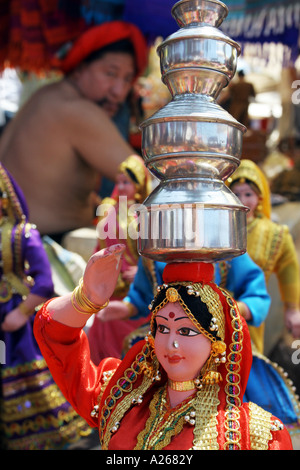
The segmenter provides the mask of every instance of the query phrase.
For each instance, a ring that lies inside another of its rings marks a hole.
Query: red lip
[[[172,355],[174,356],[166,356],[166,359],[167,357],[169,363],[174,364],[180,362],[183,358],[183,357],[176,355]]]

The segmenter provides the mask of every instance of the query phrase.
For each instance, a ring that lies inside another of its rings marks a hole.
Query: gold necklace
[[[174,381],[170,379],[168,379],[168,385],[172,390],[181,392],[194,390],[196,389],[196,385],[194,380],[180,381]]]
[[[195,397],[189,398],[171,410],[168,400],[167,387],[166,385],[155,392],[149,407],[150,411],[150,415],[143,430],[138,434],[137,441],[136,450],[162,450],[169,444],[172,438],[180,433],[187,422],[186,416],[194,410],[194,403]]]

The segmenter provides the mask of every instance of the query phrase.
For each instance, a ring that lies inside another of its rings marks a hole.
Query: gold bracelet
[[[32,317],[30,316],[34,313],[32,309],[29,309],[29,308],[25,306],[24,302],[23,302],[19,304],[17,308],[21,311],[21,313],[27,317],[27,318]]]
[[[108,305],[109,301],[108,301],[103,305],[99,305],[95,304],[88,299],[84,292],[83,279],[81,278],[79,282],[79,284],[74,290],[72,294],[71,301],[74,309],[78,312],[82,314],[86,314],[89,315],[94,314],[105,308]]]

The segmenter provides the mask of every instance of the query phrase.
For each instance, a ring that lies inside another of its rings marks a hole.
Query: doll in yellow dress
[[[237,195],[243,204],[250,208],[247,217],[247,252],[256,264],[264,271],[266,282],[270,279],[271,274],[275,273],[277,277],[284,308],[285,325],[295,337],[300,337],[300,313],[299,309],[300,289],[300,280],[299,265],[296,250],[291,235],[287,226],[276,223],[271,220],[271,202],[269,186],[264,174],[255,163],[243,158],[239,167],[228,180],[228,184],[233,192]],[[249,327],[252,340],[258,352],[263,354],[264,340],[264,323],[259,328]]]
[[[143,202],[150,193],[151,185],[150,173],[148,172],[142,159],[135,155],[131,155],[121,164],[116,179],[116,183],[111,197],[103,199],[100,209],[99,219],[97,227],[98,241],[96,249],[103,249],[119,243],[124,245],[125,249],[121,264],[120,274],[111,300],[121,300],[125,297],[137,271],[137,265],[139,257],[135,235],[137,233],[138,221],[134,208]],[[142,320],[116,320],[104,323],[96,316],[89,330],[89,337],[92,359],[97,364],[106,356],[121,357],[124,338],[134,329],[141,325]]]

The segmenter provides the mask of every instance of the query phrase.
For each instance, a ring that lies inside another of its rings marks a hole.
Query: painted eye
[[[169,328],[164,325],[160,324],[158,324],[157,327],[157,331],[162,334],[167,334],[169,332]]]
[[[178,333],[183,336],[195,336],[200,334],[200,332],[187,327],[183,327],[178,330]]]

